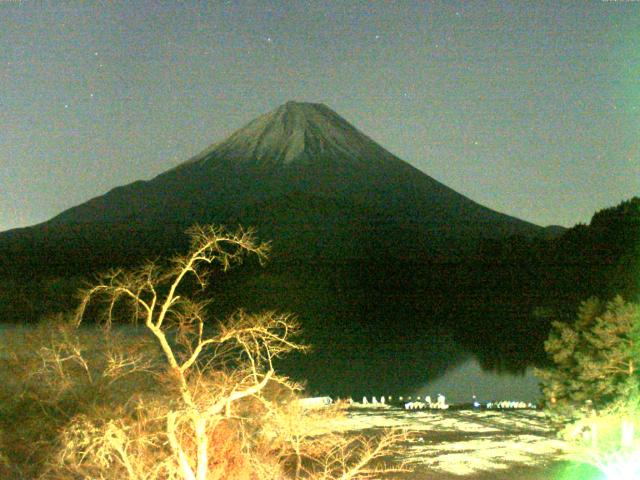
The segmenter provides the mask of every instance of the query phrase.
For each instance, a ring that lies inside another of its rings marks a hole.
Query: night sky
[[[185,160],[262,114],[289,100],[323,102],[396,155],[459,192],[491,208],[541,225],[586,223],[595,211],[640,194],[640,1],[409,2],[298,1],[280,2],[58,1],[0,0],[0,231],[44,221],[63,210],[132,180],[148,179]]]

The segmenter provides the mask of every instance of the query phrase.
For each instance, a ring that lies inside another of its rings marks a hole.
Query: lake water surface
[[[340,363],[357,371],[351,370],[344,373],[347,379],[360,374],[359,383],[352,382],[353,391],[331,389],[332,384],[339,385],[344,388],[343,383],[336,379],[332,382],[320,375],[316,378],[305,378],[311,385],[327,385],[323,390],[318,389],[308,393],[335,397],[350,396],[357,399],[364,395],[371,397],[408,395],[431,396],[434,400],[439,393],[445,395],[448,403],[470,403],[475,398],[481,402],[508,400],[535,402],[540,400],[541,394],[537,380],[531,367],[521,374],[500,373],[483,370],[475,357],[457,348],[452,340],[443,332],[433,333],[431,342],[420,349],[406,348],[407,359],[397,358],[395,348],[377,355],[371,352],[362,354],[363,350],[356,348],[328,358],[320,355],[321,361],[329,364],[325,372],[336,370],[331,362]],[[9,344],[27,349],[31,347],[25,343],[25,336],[33,327],[28,326],[0,324],[0,356]],[[119,326],[118,329],[126,329],[128,333],[141,332],[140,327]],[[392,382],[379,382],[385,378],[394,378]],[[313,356],[306,361],[312,364]],[[94,326],[84,326],[89,329]]]

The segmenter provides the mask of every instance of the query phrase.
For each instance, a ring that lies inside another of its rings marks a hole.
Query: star
[[[376,35],[375,36],[376,41],[377,40],[380,39],[380,35],[378,34]]]
[[[272,43],[272,39],[271,37],[267,37],[267,39],[266,39],[268,43]]]
[[[66,109],[68,109],[69,105],[67,104],[65,104],[64,107]]]

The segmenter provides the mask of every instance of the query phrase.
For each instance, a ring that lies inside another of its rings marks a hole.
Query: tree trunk
[[[629,448],[633,446],[634,434],[634,426],[633,422],[626,418],[622,421],[621,436],[621,446],[624,448]]]
[[[197,480],[207,480],[208,470],[208,439],[206,429],[206,420],[202,418],[196,418],[194,422],[197,447]]]

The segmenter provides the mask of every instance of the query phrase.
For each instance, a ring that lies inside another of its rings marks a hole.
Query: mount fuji
[[[255,226],[261,238],[273,240],[274,255],[357,258],[365,258],[382,254],[396,257],[449,256],[473,246],[479,239],[506,237],[510,235],[543,236],[543,228],[487,208],[458,193],[390,153],[325,105],[314,103],[289,102],[257,118],[222,141],[213,145],[198,155],[148,181],[139,181],[117,188],[61,213],[43,224],[0,234],[0,246],[28,241],[42,246],[43,251],[53,245],[56,251],[70,250],[66,256],[78,257],[77,250],[88,252],[86,259],[101,264],[142,251],[149,255],[157,255],[176,248],[185,228],[194,223]]]

